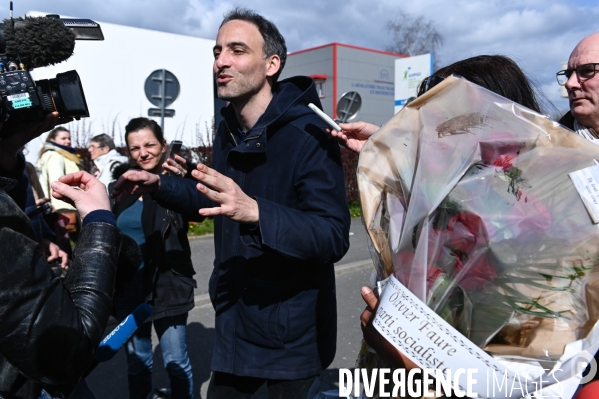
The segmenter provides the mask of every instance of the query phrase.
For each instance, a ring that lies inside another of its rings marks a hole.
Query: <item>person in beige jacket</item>
[[[62,176],[82,170],[81,159],[80,157],[71,146],[71,138],[70,133],[65,127],[57,127],[48,134],[46,141],[40,152],[38,163],[38,168],[40,172],[40,183],[44,192],[45,198],[49,198],[55,211],[67,217],[68,221],[65,220],[65,226],[72,240],[76,241],[80,223],[80,219],[75,208],[66,202],[57,199],[52,196],[52,192],[51,185]]]
[[[50,198],[55,210],[76,210],[71,205],[63,201],[58,200],[51,195],[51,184],[66,174],[73,173],[81,170],[81,159],[75,152],[71,145],[71,140],[70,133],[65,127],[57,127],[50,132],[47,137],[46,142],[40,152],[38,163],[38,168],[40,172],[40,183],[44,192],[44,198]]]

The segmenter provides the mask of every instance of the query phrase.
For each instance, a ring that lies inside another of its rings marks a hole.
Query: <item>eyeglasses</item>
[[[596,69],[599,63],[590,63],[581,65],[573,69],[568,69],[557,72],[556,75],[557,81],[559,85],[564,86],[574,72],[576,73],[580,82],[583,82],[593,78],[596,73]]]
[[[90,144],[88,148],[89,149],[97,149],[105,147],[103,146],[99,146],[99,145],[97,146]]]

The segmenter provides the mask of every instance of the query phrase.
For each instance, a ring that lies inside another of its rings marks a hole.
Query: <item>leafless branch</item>
[[[392,34],[392,44],[385,49],[389,51],[413,56],[427,53],[431,53],[435,54],[435,63],[437,63],[436,51],[443,45],[443,36],[438,32],[434,22],[426,19],[422,16],[416,18],[400,10],[398,17],[388,20],[385,27]]]

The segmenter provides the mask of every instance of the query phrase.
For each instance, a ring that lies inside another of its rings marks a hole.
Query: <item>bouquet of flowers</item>
[[[392,274],[412,293],[473,343],[498,358],[520,361],[535,361],[552,367],[562,360],[568,344],[585,338],[599,320],[599,225],[594,224],[568,173],[594,166],[599,160],[599,148],[539,114],[463,79],[450,77],[403,109],[366,143],[361,152],[358,170],[358,177],[364,221],[372,243],[377,278],[381,280]]]

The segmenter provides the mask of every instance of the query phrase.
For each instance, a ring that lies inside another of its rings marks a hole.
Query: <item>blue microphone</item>
[[[152,308],[149,304],[142,303],[116,327],[109,333],[99,345],[95,358],[99,362],[104,362],[110,360],[119,350],[132,334],[136,331],[138,327],[142,325],[152,312]]]

